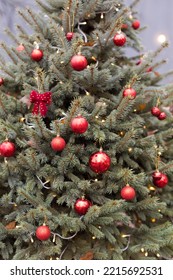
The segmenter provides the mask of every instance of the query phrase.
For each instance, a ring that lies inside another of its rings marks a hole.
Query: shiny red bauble
[[[161,173],[161,177],[159,178],[153,178],[153,184],[159,188],[164,188],[168,183],[168,178],[165,174]]]
[[[77,71],[81,71],[85,69],[87,67],[88,63],[86,57],[80,54],[76,54],[78,55],[74,55],[71,59],[70,64],[73,69]]]
[[[43,58],[43,51],[39,49],[34,49],[31,54],[31,57],[33,60],[38,62],[39,61]]]
[[[51,144],[51,148],[55,151],[61,151],[65,148],[66,144],[65,140],[61,137],[60,136],[56,136],[56,137],[52,139]]]
[[[152,115],[158,117],[160,114],[161,113],[159,108],[157,107],[153,107],[151,110]]]
[[[23,44],[21,44],[15,49],[19,52],[23,52],[21,51],[25,50],[25,48]]]
[[[154,172],[153,172],[152,176],[154,181],[155,180],[161,179],[163,173],[159,172],[160,171],[156,171]]]
[[[44,241],[49,239],[51,235],[51,232],[49,227],[45,225],[41,225],[43,226],[40,226],[37,228],[35,233],[37,238],[40,240]]]
[[[140,26],[140,21],[138,20],[136,20],[132,22],[132,25],[133,29],[138,29]]]
[[[117,32],[114,36],[113,41],[116,46],[123,46],[126,42],[126,37],[124,33],[122,32]]]
[[[157,118],[160,120],[163,120],[167,118],[165,117],[167,117],[165,112],[161,112],[158,116]]]
[[[108,170],[111,164],[111,160],[109,156],[104,152],[102,151],[98,151],[100,152],[96,152],[91,155],[89,161],[89,165],[92,171],[94,171],[96,173],[103,173]]]
[[[77,199],[74,205],[74,208],[76,212],[80,215],[85,215],[89,208],[90,207],[92,206],[92,203],[88,200],[84,198],[79,198],[81,199]]]
[[[70,41],[71,41],[74,35],[74,33],[72,32],[68,32],[66,35],[67,40]]]
[[[121,197],[126,200],[133,200],[136,196],[136,192],[134,188],[127,184],[127,185],[122,188],[121,191]]]
[[[16,149],[15,144],[9,141],[6,141],[0,144],[0,155],[6,157],[10,157],[14,155]]]
[[[0,77],[0,86],[4,84],[4,79]]]
[[[127,97],[131,100],[136,98],[136,94],[137,94],[135,90],[132,88],[128,88],[124,90],[123,93],[123,97]]]
[[[85,118],[81,116],[76,116],[78,117],[73,118],[70,123],[70,126],[73,132],[79,134],[85,133],[88,128],[88,122]]]

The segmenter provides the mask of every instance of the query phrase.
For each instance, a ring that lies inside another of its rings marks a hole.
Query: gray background
[[[160,73],[171,70],[173,69],[173,52],[172,48],[173,40],[173,33],[172,29],[173,23],[172,18],[173,4],[173,0],[141,0],[136,6],[135,8],[138,12],[138,16],[142,26],[147,26],[147,28],[139,34],[145,52],[157,49],[160,44],[157,40],[158,35],[162,33],[165,34],[169,42],[169,48],[166,48],[162,53],[159,58],[163,58],[167,59],[167,63],[160,68],[159,71]],[[17,24],[24,25],[24,22],[16,12],[17,8],[26,6],[33,7],[36,5],[34,0],[0,0],[0,39],[11,45],[10,39],[4,34],[4,28],[8,26],[15,34],[15,25]],[[132,0],[125,0],[126,5],[132,3]]]

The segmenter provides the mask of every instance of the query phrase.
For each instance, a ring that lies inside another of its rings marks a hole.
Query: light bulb
[[[164,34],[159,34],[157,38],[157,41],[162,44],[163,43],[167,41],[166,35]]]

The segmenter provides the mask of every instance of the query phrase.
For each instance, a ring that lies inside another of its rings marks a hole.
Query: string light
[[[98,117],[100,116],[95,116],[96,119],[100,118]]]
[[[91,238],[94,240],[97,238],[94,236]]]
[[[20,119],[20,122],[24,122],[25,120],[24,116],[23,118],[22,116]]]
[[[145,256],[147,257],[148,256],[148,252],[145,252]]]
[[[160,256],[160,254],[158,252],[156,256],[159,258]]]
[[[103,13],[101,13],[101,19],[105,18],[104,17]]]
[[[153,217],[151,220],[152,223],[155,223],[156,221],[155,217],[154,219]]]
[[[157,41],[162,44],[163,42],[164,44],[167,40],[167,39],[165,34],[159,34],[157,38]]]
[[[124,238],[128,238],[127,244],[126,247],[121,250],[123,252],[127,250],[128,250],[130,244],[131,236],[132,235],[126,234],[122,234],[121,237]]]
[[[131,152],[134,150],[131,148],[129,148],[128,151]]]
[[[122,131],[118,134],[121,136],[124,136],[125,132],[124,134],[124,131]]]
[[[102,123],[105,123],[105,120],[103,118]]]
[[[141,252],[144,253],[145,251],[145,249],[143,248],[141,248]]]

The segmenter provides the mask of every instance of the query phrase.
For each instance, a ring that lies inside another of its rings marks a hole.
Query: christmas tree
[[[1,43],[1,50],[9,56],[7,60],[1,57],[0,102],[0,184],[1,204],[0,239],[1,259],[20,259],[111,260],[169,259],[173,257],[172,221],[173,213],[172,197],[173,167],[173,137],[171,105],[172,99],[172,85],[160,83],[167,74],[161,76],[157,69],[164,61],[159,61],[158,55],[168,44],[164,44],[156,51],[141,54],[141,45],[138,33],[143,30],[135,8],[137,0],[127,7],[122,1],[114,0],[36,0],[41,12],[26,9],[18,12],[34,31],[30,34],[21,26],[17,26],[18,36],[7,30],[7,34],[13,39],[13,47]],[[133,57],[128,54],[127,49],[136,53]]]

